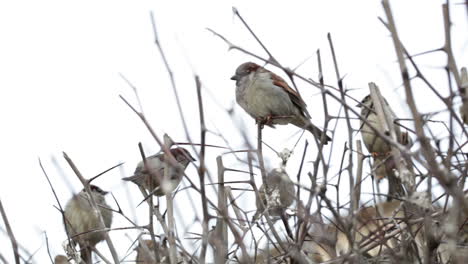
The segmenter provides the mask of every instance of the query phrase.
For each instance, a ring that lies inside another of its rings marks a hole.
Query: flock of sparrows
[[[311,117],[301,96],[280,77],[272,72],[252,62],[248,62],[240,65],[231,79],[236,81],[236,101],[255,121],[268,126],[291,124],[308,131],[320,142],[326,144],[332,140],[327,134],[311,122]],[[82,260],[86,263],[91,263],[91,251],[96,244],[104,239],[105,231],[99,231],[99,227],[103,224],[106,228],[110,228],[112,221],[112,214],[105,200],[106,192],[96,186],[90,185],[91,194],[84,189],[70,200],[65,207],[64,218],[66,230],[69,237],[80,246]],[[185,168],[195,160],[187,150],[181,147],[171,148],[170,152],[180,166],[168,166],[170,172],[165,175],[164,170],[166,166],[166,156],[163,152],[146,158],[146,164],[140,162],[137,166],[134,175],[123,179],[144,188],[153,195],[160,196],[173,192],[182,180]],[[294,184],[283,168],[272,170],[268,175],[268,189],[261,185],[257,202],[257,211],[253,219],[259,218],[266,208],[271,216],[277,216],[282,214],[285,208],[289,207],[295,199]],[[390,150],[390,145],[379,137],[369,125],[374,125],[378,121],[371,98],[367,96],[361,103],[361,122],[361,132],[365,145],[376,161],[381,157],[386,157]],[[91,195],[99,208],[99,212],[94,210],[90,203],[90,195]],[[397,134],[402,135],[398,126]]]

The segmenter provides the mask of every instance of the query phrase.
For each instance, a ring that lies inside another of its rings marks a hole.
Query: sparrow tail
[[[81,254],[80,256],[83,262],[87,264],[88,264],[92,263],[92,259],[91,254],[92,251],[90,247],[88,246],[83,246],[83,248],[80,244],[80,248]]]
[[[126,177],[122,178],[123,181],[130,181],[138,185],[140,185],[144,184],[145,177],[141,175],[132,175],[134,176]]]
[[[324,143],[326,146],[330,140],[331,142],[331,138],[327,135],[320,129],[312,124],[310,124],[305,128],[310,132],[320,141],[323,135],[325,136]]]

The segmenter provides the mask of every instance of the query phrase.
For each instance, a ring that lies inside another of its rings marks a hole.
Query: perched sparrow
[[[324,218],[321,213],[317,211],[316,213],[309,215],[308,219],[309,225],[308,229],[307,236],[303,243],[303,249],[313,261],[313,263],[321,263],[325,262],[330,263],[334,263],[330,260],[336,258],[336,252],[335,248],[337,240],[337,230],[336,226],[332,223],[325,223]]]
[[[82,260],[86,263],[91,263],[91,253],[92,249],[96,244],[105,239],[105,235],[104,231],[94,232],[95,230],[99,230],[100,224],[100,213],[104,222],[104,227],[109,228],[112,222],[112,212],[106,202],[105,199],[106,192],[94,185],[90,185],[91,195],[99,208],[99,212],[94,211],[91,205],[89,193],[84,189],[79,193],[73,196],[72,198],[65,207],[64,218],[66,231],[73,241],[79,244],[81,253]]]
[[[148,239],[144,240],[141,240],[136,249],[137,255],[136,263],[147,264],[156,263],[156,257],[154,256],[154,252],[155,246],[152,240]],[[157,241],[156,243],[156,247],[159,254],[159,259],[160,259],[158,263],[170,263],[169,257],[169,253],[167,249],[167,246],[161,247]]]
[[[272,127],[276,124],[282,125],[291,124],[309,131],[319,140],[324,133],[310,122],[311,117],[306,108],[306,105],[298,93],[291,88],[281,77],[252,62],[240,64],[231,80],[236,80],[236,101],[242,108],[258,122],[262,122]],[[324,139],[325,144],[332,139],[325,134]]]
[[[259,190],[259,195],[260,199],[257,198],[256,201],[257,211],[253,217],[253,221],[254,221],[261,216],[265,209],[268,209],[270,216],[281,216],[285,210],[292,204],[295,198],[295,189],[293,183],[286,172],[282,169],[274,169],[267,175],[268,195],[266,195],[265,185],[262,185]]]
[[[137,248],[136,247],[137,254],[136,263],[145,264],[161,263],[168,264],[170,263],[170,253],[165,240],[163,241],[162,245],[156,241],[156,246],[151,239],[141,239]],[[176,263],[185,263],[180,255],[177,251],[177,259]],[[159,260],[160,261],[156,262],[156,258],[154,253],[156,248],[159,255]]]
[[[358,106],[361,108],[361,124],[360,129],[362,138],[365,146],[372,155],[374,159],[374,170],[378,179],[384,178],[388,171],[397,167],[394,160],[391,156],[391,146],[387,142],[377,135],[371,127],[362,120],[365,120],[379,131],[383,133],[385,132],[379,124],[380,121],[376,112],[371,96],[367,95]],[[397,138],[399,143],[405,145],[410,146],[412,145],[412,141],[407,132],[401,132],[400,126],[395,124],[394,127]],[[396,116],[385,99],[384,100],[386,106],[389,110],[392,120],[396,120]]]
[[[399,248],[400,252],[405,252],[409,253],[412,249],[400,249],[404,242],[401,240],[406,240],[410,239],[416,243],[418,252],[423,245],[423,236],[420,225],[416,224],[411,225],[411,228],[408,228],[408,223],[415,218],[414,212],[406,211],[403,207],[403,203],[400,201],[378,203],[376,206],[361,208],[355,215],[356,222],[352,231],[354,231],[354,241],[356,245],[365,245],[358,249],[364,251],[368,255],[373,257],[381,255],[385,252],[392,252],[389,254],[395,254],[395,252],[387,249],[397,250]],[[348,254],[352,246],[349,241],[347,235],[337,228],[337,233],[336,252],[338,256]],[[395,230],[403,230],[399,232],[395,235]],[[411,235],[403,232],[411,231]]]
[[[175,168],[169,164],[169,179],[164,179],[165,157],[164,151],[162,152],[147,158],[147,170],[144,166],[143,161],[139,162],[133,176],[124,178],[125,181],[131,181],[139,186],[143,187],[157,196],[162,196],[175,190],[179,184],[183,177],[183,172],[191,161],[195,161],[195,160],[186,149],[179,147],[177,148],[170,149],[171,153],[177,161],[181,168]]]

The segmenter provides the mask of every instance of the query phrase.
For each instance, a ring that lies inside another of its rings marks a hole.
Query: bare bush
[[[400,39],[388,0],[382,0],[385,17],[379,20],[388,31],[394,46],[407,105],[411,113],[411,118],[399,119],[378,84],[369,81],[369,97],[355,99],[339,70],[340,63],[330,33],[327,37],[337,80],[336,86],[324,80],[321,52],[317,51],[318,74],[318,79],[303,75],[279,62],[255,33],[238,10],[234,9],[234,14],[261,46],[267,57],[253,53],[211,29],[215,40],[221,39],[229,48],[249,55],[262,66],[274,72],[284,72],[291,89],[300,95],[296,82],[300,81],[320,93],[324,110],[324,121],[321,128],[332,136],[332,141],[327,145],[319,138],[313,138],[314,147],[301,134],[294,145],[281,151],[271,148],[264,137],[264,123],[258,120],[255,140],[239,126],[245,149],[232,149],[227,138],[205,123],[205,105],[203,84],[198,76],[194,76],[194,86],[197,92],[199,127],[199,139],[193,139],[186,121],[171,68],[157,33],[153,16],[155,44],[167,70],[188,142],[180,142],[166,135],[157,134],[141,109],[141,105],[135,106],[122,96],[122,101],[143,123],[162,150],[157,156],[147,157],[140,143],[139,148],[142,160],[138,170],[153,174],[147,159],[160,157],[157,184],[163,186],[165,180],[184,175],[187,186],[174,192],[158,192],[163,199],[153,196],[154,183],[149,180],[149,186],[140,186],[142,206],[148,206],[148,225],[140,226],[120,209],[119,203],[123,198],[115,197],[118,209],[113,211],[126,219],[131,227],[106,228],[102,223],[88,232],[106,233],[124,229],[138,230],[139,235],[130,239],[134,241],[126,255],[116,251],[109,236],[101,237],[109,246],[113,260],[106,259],[94,246],[89,244],[97,260],[108,263],[323,263],[468,263],[468,229],[465,225],[468,218],[468,203],[464,188],[468,169],[466,152],[468,115],[467,91],[468,79],[466,68],[460,69],[452,50],[451,22],[449,4],[442,5],[445,31],[445,44],[440,48],[431,52],[443,52],[447,57],[447,87],[442,88],[434,86]],[[197,231],[190,239],[177,230],[181,224],[174,216],[176,210],[187,210],[187,205],[182,206],[174,201],[174,196],[181,191],[190,191],[188,203],[197,214],[191,225],[197,225]],[[416,88],[435,95],[445,108],[435,114],[422,112],[419,108],[421,98],[415,98],[415,81],[423,83]],[[86,234],[68,233],[66,256],[57,256],[54,263],[78,263],[83,261],[73,243]],[[173,146],[185,146],[194,155],[198,177],[184,174],[188,163],[181,167]],[[0,202],[0,211],[11,241],[16,263],[20,263],[18,244],[8,224],[8,219]],[[64,152],[64,157],[82,183],[85,190],[90,191],[90,183],[99,175],[88,180],[83,177],[71,159]],[[301,161],[296,172],[288,162],[292,155],[301,156]],[[206,135],[214,135],[227,143],[221,146],[210,144]],[[98,209],[99,205],[90,198],[90,209],[99,214],[108,207]],[[433,132],[433,123],[443,124],[443,135]],[[376,190],[380,182],[388,182],[388,192]],[[277,160],[278,166],[270,169],[265,164],[265,160]],[[254,210],[243,208],[245,200],[257,206]],[[338,145],[333,142],[338,137],[346,138],[345,145]],[[65,222],[67,218],[61,202],[56,198]],[[370,176],[373,183],[369,187],[361,183]],[[285,174],[275,177],[267,174],[271,171]],[[448,89],[449,96],[442,96],[441,89]],[[155,226],[161,226],[162,234],[156,233]],[[226,159],[236,167],[231,168],[224,163]],[[337,170],[330,169],[332,165],[340,164]],[[216,153],[213,160],[206,152]],[[139,103],[137,88],[132,86]],[[312,163],[312,169],[303,165],[308,162]],[[298,151],[297,146],[303,146],[303,152]]]

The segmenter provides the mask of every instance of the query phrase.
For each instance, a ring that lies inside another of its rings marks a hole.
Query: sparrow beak
[[[236,75],[233,76],[229,79],[234,80],[238,81],[236,80],[238,80],[238,76]]]
[[[102,195],[107,195],[109,193],[106,191],[102,191]]]
[[[362,106],[361,102],[360,104],[359,102],[356,106],[356,107],[361,108]]]

